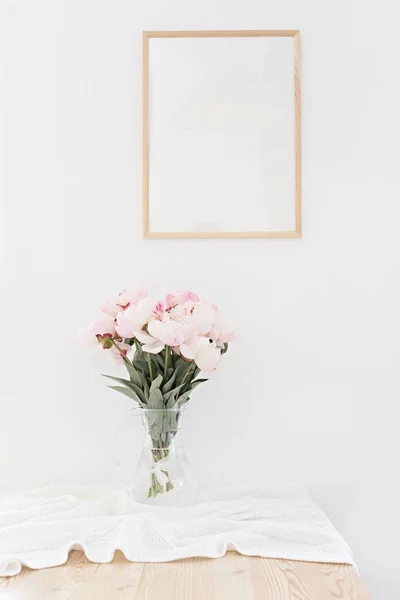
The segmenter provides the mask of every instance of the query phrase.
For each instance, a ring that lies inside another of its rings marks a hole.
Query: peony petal
[[[179,304],[182,304],[188,301],[199,302],[199,299],[198,295],[194,293],[189,290],[179,290],[175,292],[166,296],[166,303],[168,308],[173,308]]]
[[[128,291],[126,292],[126,296],[127,296],[131,304],[136,304],[148,296],[147,291],[143,289],[139,289],[139,290],[134,292]]]
[[[155,338],[144,331],[142,330],[139,331],[135,333],[137,334],[135,336],[141,343],[146,344],[150,344],[158,340],[155,340]]]
[[[196,353],[195,349],[191,346],[187,344],[181,344],[179,347],[181,355],[185,358],[191,360],[195,358]]]
[[[115,334],[115,319],[107,315],[103,315],[89,325],[90,332],[91,330],[94,335],[104,335],[108,334],[113,335]]]
[[[203,335],[207,335],[209,333],[213,326],[216,314],[212,306],[205,304],[200,304],[195,307],[192,318],[194,326],[199,333]]]
[[[235,337],[235,332],[226,319],[225,319],[218,313],[215,318],[214,324],[212,328],[209,333],[209,337],[215,341],[217,341],[222,344],[226,342],[232,341]]]
[[[117,332],[123,337],[134,337],[136,333],[143,329],[155,315],[155,312],[159,304],[156,300],[146,297],[137,304],[131,306],[124,311],[119,313],[117,319]]]
[[[218,341],[222,343],[230,342],[236,339],[236,335],[234,331],[232,330],[222,330],[219,336]]]
[[[203,340],[197,336],[192,336],[192,338],[186,342],[182,343],[180,346],[180,352],[185,358],[193,360],[195,358],[196,352],[201,348],[199,347],[203,344]],[[205,340],[208,345],[208,340]]]
[[[160,339],[162,335],[164,323],[162,321],[156,320],[154,319],[149,322],[147,327],[150,334],[154,338]]]
[[[121,310],[113,301],[109,300],[108,300],[100,307],[100,311],[107,315],[115,318],[120,311]]]
[[[136,331],[138,327],[138,320],[135,315],[136,307],[129,307],[126,311],[118,313],[117,320],[116,330],[119,335],[124,338],[129,338],[134,337]]]
[[[175,346],[179,346],[184,340],[184,327],[178,322],[171,320],[164,320],[162,321],[153,319],[155,320],[150,321],[148,325],[148,331],[153,337],[162,341],[164,345]]]
[[[141,349],[145,352],[151,353],[153,354],[157,354],[163,350],[165,346],[162,342],[157,341],[156,339],[153,343],[149,344],[144,344]]]
[[[104,313],[115,318],[121,312],[133,305],[135,305],[148,296],[146,290],[141,290],[133,292],[131,291],[124,290],[112,298],[107,300],[102,306],[100,310]]]
[[[198,351],[195,356],[195,361],[198,367],[203,371],[207,372],[214,371],[218,364],[221,359],[221,354],[220,350],[213,345],[209,343],[208,346],[203,345]]]

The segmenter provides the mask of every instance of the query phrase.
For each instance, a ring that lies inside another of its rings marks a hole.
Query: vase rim
[[[184,410],[186,408],[183,406],[176,408],[175,407],[171,408],[159,408],[155,409],[151,408],[147,408],[139,407],[140,412],[141,411],[150,412],[152,411],[157,412],[163,411],[164,412],[170,411],[171,412],[176,412]]]

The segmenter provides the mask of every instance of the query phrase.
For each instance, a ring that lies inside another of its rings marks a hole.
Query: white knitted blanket
[[[216,492],[205,491],[196,495],[196,502],[188,498],[180,504],[162,507],[136,503],[131,499],[127,490],[95,487],[51,485],[19,494],[0,496],[0,576],[16,575],[24,565],[36,569],[65,564],[71,549],[81,548],[91,562],[102,563],[112,561],[114,553],[119,548],[129,561],[150,562],[164,562],[190,557],[221,557],[229,550],[236,550],[245,555],[321,562],[354,564],[350,549],[325,515],[301,486],[292,484],[278,484],[258,489],[225,488]]]

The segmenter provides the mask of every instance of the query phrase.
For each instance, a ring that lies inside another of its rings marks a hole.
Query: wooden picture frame
[[[300,238],[302,233],[301,184],[301,110],[300,87],[300,30],[271,30],[237,31],[143,31],[143,237],[156,239],[163,238]],[[294,185],[293,196],[294,226],[293,230],[245,231],[152,231],[150,227],[150,188],[149,131],[150,109],[149,72],[149,42],[151,38],[219,38],[222,37],[286,37],[293,37],[294,71],[294,97],[293,101],[294,119]]]

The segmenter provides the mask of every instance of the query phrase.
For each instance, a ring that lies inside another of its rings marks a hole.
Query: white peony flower
[[[119,335],[124,338],[131,338],[136,336],[149,322],[153,318],[162,315],[164,308],[164,304],[152,298],[146,297],[136,304],[131,306],[124,311],[118,314],[116,330]]]
[[[198,367],[203,371],[211,371],[215,370],[221,358],[221,352],[214,342],[211,342],[209,338],[197,336],[195,336],[186,343],[180,345],[180,353],[186,358],[190,360],[194,360]]]

